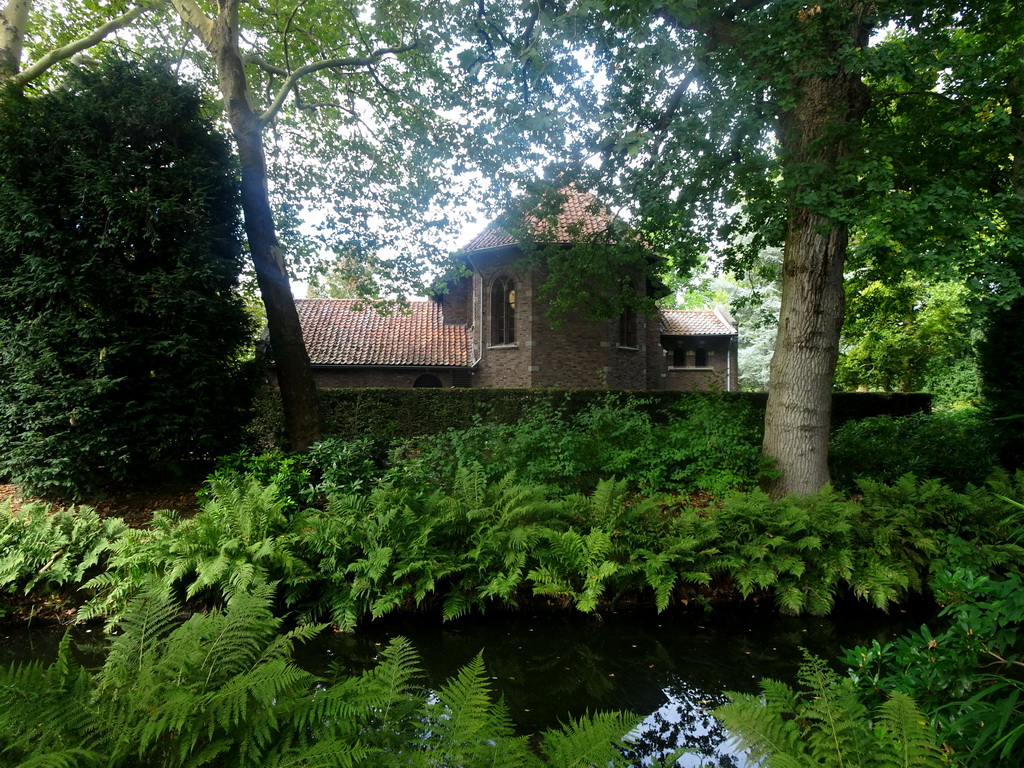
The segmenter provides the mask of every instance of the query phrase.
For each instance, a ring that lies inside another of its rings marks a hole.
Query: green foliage
[[[750,753],[752,759],[771,768],[800,768],[804,766],[861,766],[865,768],[938,768],[946,763],[939,748],[940,739],[913,701],[904,694],[896,693],[879,706],[872,717],[858,697],[853,683],[831,671],[822,660],[807,656],[799,674],[802,691],[797,691],[782,682],[767,680],[761,681],[762,695],[727,693],[729,702],[713,712]]]
[[[372,486],[379,478],[387,457],[387,445],[380,439],[369,437],[363,437],[352,440],[328,438],[312,446],[308,454],[310,464],[313,471],[320,480],[322,487],[335,493],[340,492],[355,493]]]
[[[521,768],[535,766],[625,765],[616,747],[637,721],[624,715],[606,715],[574,723],[562,733],[546,732],[531,749],[525,737],[516,737],[505,706],[493,701],[480,655],[433,693],[415,685],[419,662],[408,642],[393,640],[376,668],[356,676],[317,677],[296,667],[290,660],[293,644],[313,637],[322,628],[313,626],[283,632],[271,609],[267,585],[231,597],[223,609],[195,615],[180,624],[177,608],[159,582],[149,582],[131,602],[121,621],[122,633],[113,639],[101,670],[92,673],[74,663],[67,638],[54,665],[33,664],[0,669],[0,687],[6,705],[0,709],[0,740],[7,762],[26,765],[189,766],[367,765],[400,766],[493,765]]]
[[[492,481],[513,472],[525,482],[552,485],[568,490],[587,491],[593,489],[599,479],[629,471],[636,466],[642,455],[649,455],[652,426],[650,419],[635,400],[611,394],[590,401],[580,412],[572,413],[567,400],[558,406],[547,400],[536,401],[515,423],[501,423],[476,416],[468,429],[450,429],[441,435],[420,439],[409,444],[408,452],[417,454],[423,463],[444,482],[454,476],[460,466],[479,464]]]
[[[316,499],[317,489],[312,479],[313,474],[308,456],[303,454],[293,454],[282,451],[268,451],[261,453],[243,451],[218,458],[216,468],[197,496],[201,502],[214,497],[214,487],[238,482],[246,479],[265,485],[274,485],[285,498],[293,510]]]
[[[913,414],[900,417],[879,416],[845,424],[834,432],[830,445],[830,459],[833,482],[840,489],[851,490],[862,478],[890,484],[908,472],[920,478],[939,479],[956,489],[963,490],[968,484],[981,485],[998,465],[990,423],[977,411],[961,410]]]
[[[752,487],[773,473],[771,463],[761,454],[762,425],[757,415],[746,401],[712,395],[688,400],[681,404],[678,411],[671,414],[667,425],[655,434],[650,455],[664,477],[652,477],[648,484],[654,489],[686,490],[701,489],[720,495],[732,490]]]
[[[865,697],[877,697],[878,691],[899,691],[916,699],[929,712],[942,739],[971,766],[1011,767],[1018,764],[1019,743],[1024,735],[1024,722],[1021,718],[1024,683],[1021,673],[1024,661],[1020,648],[1021,629],[1024,618],[1024,597],[1019,570],[1000,576],[979,575],[965,568],[939,574],[934,587],[946,604],[941,614],[948,620],[945,629],[937,631],[925,626],[890,643],[873,642],[870,647],[857,647],[846,652],[844,660],[851,667],[850,676]]]
[[[791,497],[773,502],[760,491],[730,495],[715,514],[719,532],[721,554],[718,562],[721,569],[732,574],[742,595],[747,598],[756,591],[771,589],[781,609],[791,613],[809,612],[821,616],[830,612],[839,584],[854,580],[852,526],[857,507],[827,490],[813,496]]]
[[[156,512],[149,530],[128,530],[111,545],[107,569],[84,586],[98,592],[80,611],[81,619],[106,614],[117,618],[120,610],[150,576],[157,578],[169,592],[173,590],[188,599],[202,597],[207,604],[222,605],[235,595],[248,593],[261,584],[286,579],[303,580],[307,565],[294,551],[298,537],[285,513],[289,502],[273,485],[265,486],[248,479],[218,480],[212,482],[213,496],[193,518],[180,520],[172,512]]]
[[[98,72],[78,68],[63,85],[31,99],[7,93],[0,102],[0,268],[5,276],[0,295],[0,472],[30,493],[53,497],[94,488],[113,479],[135,478],[155,462],[173,461],[221,450],[237,436],[248,395],[248,377],[241,362],[250,327],[235,288],[241,265],[237,193],[227,144],[201,115],[200,97],[160,66],[141,68],[111,59]]]
[[[601,480],[591,494],[564,494],[549,486],[519,482],[513,474],[491,482],[482,466],[459,467],[449,487],[430,493],[386,482],[358,494],[347,486],[329,493],[325,503],[302,507],[275,487],[231,472],[211,480],[211,496],[194,518],[181,520],[171,512],[156,512],[148,528],[131,529],[71,510],[49,517],[37,510],[10,520],[0,534],[9,551],[0,564],[7,588],[79,590],[80,618],[104,616],[117,625],[121,611],[149,579],[156,578],[169,593],[199,605],[220,606],[267,583],[275,584],[278,602],[307,621],[330,621],[345,631],[365,620],[416,607],[434,608],[447,620],[500,605],[518,606],[537,598],[590,613],[614,604],[624,594],[648,596],[660,612],[677,600],[699,599],[714,581],[717,591],[732,586],[746,599],[770,599],[785,612],[825,614],[846,590],[884,610],[914,592],[926,592],[932,575],[957,566],[993,572],[1024,567],[1024,547],[1008,499],[1024,499],[1024,475],[995,477],[989,487],[957,492],[936,481],[918,481],[908,475],[892,485],[864,481],[860,500],[846,500],[829,490],[810,496],[773,500],[759,491],[735,492],[704,507],[669,497],[657,501],[634,494],[626,480]]]
[[[418,469],[430,472],[426,477],[409,476],[410,482],[449,482],[458,467],[474,463],[482,466],[491,480],[513,473],[524,481],[555,486],[567,490],[591,492],[601,478],[618,477],[644,492],[706,490],[717,494],[756,484],[768,467],[760,452],[760,431],[752,408],[745,401],[714,395],[691,395],[681,405],[655,417],[650,412],[653,402],[609,394],[594,400],[577,413],[541,400],[513,424],[496,423],[477,417],[471,427],[411,442],[405,452],[416,456]]]
[[[116,518],[101,518],[93,509],[86,507],[52,510],[41,504],[29,504],[14,512],[8,502],[0,505],[0,564],[0,590],[9,593],[21,592],[46,595],[62,587],[76,586],[84,582],[95,569],[105,566],[106,557],[113,544],[127,530],[124,522]]]
[[[953,382],[946,374],[955,369],[962,377],[970,370],[974,355],[972,335],[978,323],[971,313],[969,291],[963,284],[951,281],[925,281],[908,277],[899,282],[865,279],[859,275],[846,282],[847,307],[843,331],[843,350],[836,370],[836,386],[846,389],[880,389],[884,391],[915,391],[938,385],[943,402],[955,401],[955,393],[945,391]],[[963,399],[976,405],[979,383],[974,369],[974,382],[959,382],[958,389],[969,396]]]

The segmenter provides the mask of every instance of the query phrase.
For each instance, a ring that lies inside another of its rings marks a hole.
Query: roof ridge
[[[610,224],[617,219],[609,208],[593,193],[576,189],[573,184],[558,190],[557,194],[563,197],[552,228],[547,230],[554,239],[536,242],[568,243],[579,239],[579,234],[594,235],[609,232]],[[511,206],[510,210],[497,216],[478,234],[459,251],[464,252],[478,251],[498,247],[520,244],[521,239],[502,224],[504,220],[513,215],[515,209],[538,199],[525,196]],[[520,229],[532,234],[539,231],[544,222],[531,212],[521,211],[522,220]]]

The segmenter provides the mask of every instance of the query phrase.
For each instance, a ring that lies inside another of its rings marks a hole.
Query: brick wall
[[[649,390],[660,390],[665,389],[664,375],[667,370],[666,356],[667,352],[661,342],[660,323],[656,318],[647,320],[645,335],[646,352],[645,357],[645,388]]]
[[[393,369],[381,368],[314,368],[314,377],[319,388],[366,388],[371,387],[412,388],[419,377],[425,375],[432,375],[441,381],[442,387],[448,388],[453,386],[452,371],[444,369],[412,368],[397,368]]]
[[[440,295],[442,309],[443,321],[446,325],[459,324],[467,324],[471,323],[473,279],[469,275],[449,284],[447,293]]]
[[[455,282],[440,299],[445,324],[468,324],[472,343],[473,361],[478,361],[469,385],[475,388],[519,388],[542,387],[575,389],[670,390],[739,389],[734,355],[730,365],[731,340],[724,337],[703,337],[702,341],[709,353],[707,368],[673,368],[672,350],[664,348],[659,319],[637,312],[636,348],[619,347],[619,319],[588,320],[586,307],[568,311],[559,327],[552,328],[547,315],[549,303],[539,292],[547,276],[543,268],[529,268],[516,246],[472,253],[469,259],[473,274]],[[403,368],[314,368],[317,385],[324,388],[413,387],[418,376],[429,373],[437,377],[445,388],[454,386],[452,370]],[[503,275],[513,278],[516,291],[515,344],[492,346],[490,292],[496,278]],[[276,386],[272,371],[268,381]],[[645,285],[638,275],[636,284]]]
[[[646,358],[648,318],[638,313],[637,348],[618,347],[619,319],[594,321],[587,318],[586,308],[570,311],[558,327],[552,328],[547,315],[549,304],[539,293],[547,275],[544,269],[524,269],[518,249],[508,249],[501,253],[475,258],[474,315],[476,323],[474,341],[479,344],[480,363],[473,381],[473,387],[538,387],[644,389],[646,382]],[[511,276],[516,282],[516,345],[491,347],[490,291],[494,279],[503,274]]]
[[[708,356],[708,366],[704,368],[674,367],[672,349],[663,358],[662,386],[658,389],[676,391],[727,389],[727,375],[732,379],[728,389],[735,391],[738,387],[738,378],[734,359],[730,361],[733,343],[728,336],[718,338],[706,338],[704,342]]]
[[[532,386],[532,356],[534,289],[533,274],[521,268],[521,253],[516,249],[505,249],[499,252],[474,255],[473,328],[474,352],[480,361],[473,376],[472,386],[490,388],[523,388]],[[516,298],[515,320],[516,326],[515,343],[511,345],[493,346],[491,342],[492,336],[490,302],[490,292],[495,279],[506,274],[515,282]]]

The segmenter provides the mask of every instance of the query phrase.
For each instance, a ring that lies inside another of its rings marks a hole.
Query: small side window
[[[515,320],[516,300],[516,293],[515,284],[510,277],[503,275],[495,279],[490,292],[491,310],[491,344],[497,346],[514,344],[516,340],[516,324]]]
[[[618,346],[634,348],[638,347],[637,335],[637,315],[635,309],[628,307],[622,311],[619,321]]]

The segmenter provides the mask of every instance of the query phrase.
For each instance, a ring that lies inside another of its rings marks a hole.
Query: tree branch
[[[153,3],[146,3],[134,7],[121,16],[111,20],[102,25],[88,35],[61,47],[48,52],[32,65],[11,78],[10,82],[19,87],[23,86],[40,76],[55,64],[66,59],[83,50],[93,47],[110,34],[131,24],[134,20],[153,7]]]
[[[209,50],[213,36],[213,20],[206,15],[195,0],[169,0],[182,20],[204,44]]]
[[[247,64],[253,64],[269,74],[284,78],[288,77],[288,73],[287,69],[273,65],[261,56],[254,54],[242,54],[242,60]]]
[[[346,67],[371,67],[388,55],[397,55],[417,49],[417,43],[391,48],[380,49],[365,57],[357,57],[327,60],[311,63],[297,69],[290,74],[279,89],[274,101],[259,119],[262,126],[272,121],[283,105],[288,95],[302,77],[324,69],[336,69]]]

